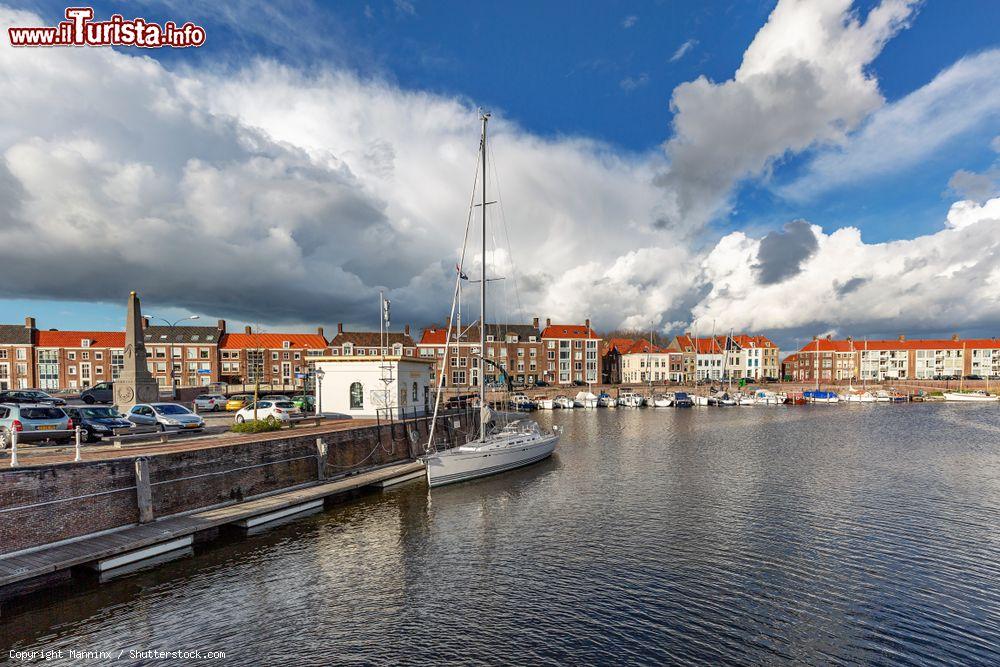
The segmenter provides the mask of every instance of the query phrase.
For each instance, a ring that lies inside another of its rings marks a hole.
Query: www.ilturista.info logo
[[[65,11],[66,20],[53,27],[8,27],[8,33],[11,45],[17,47],[94,46],[133,46],[145,48],[176,47],[174,48],[200,47],[206,41],[206,32],[203,27],[187,22],[180,27],[170,20],[162,25],[139,18],[128,20],[116,13],[107,21],[92,21],[95,11],[90,7],[68,7]]]

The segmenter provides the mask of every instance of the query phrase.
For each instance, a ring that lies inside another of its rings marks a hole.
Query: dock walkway
[[[108,533],[79,539],[29,552],[0,558],[0,588],[81,565],[102,560],[254,517],[271,513],[313,501],[412,474],[423,469],[421,462],[402,462],[325,482],[237,503],[180,516],[167,517],[150,523],[137,525]]]

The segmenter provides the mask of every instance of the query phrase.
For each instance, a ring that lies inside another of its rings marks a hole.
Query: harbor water
[[[359,498],[249,538],[213,544],[193,556],[101,585],[90,584],[14,607],[0,621],[0,663],[10,650],[125,651],[179,651],[225,651],[225,663],[245,665],[287,661],[310,664],[764,663],[997,664],[1000,660],[1000,410],[996,404],[925,404],[673,409],[622,409],[536,413],[541,425],[558,424],[565,432],[553,459],[503,476],[428,491],[422,480]],[[67,657],[45,664],[82,664]]]

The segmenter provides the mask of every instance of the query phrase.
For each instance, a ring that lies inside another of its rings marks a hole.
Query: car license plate
[[[184,428],[197,428],[198,426],[198,424],[194,423],[189,423],[184,425]]]
[[[44,425],[41,425],[37,426],[37,430],[54,430],[56,429],[56,425],[52,424],[48,424]]]

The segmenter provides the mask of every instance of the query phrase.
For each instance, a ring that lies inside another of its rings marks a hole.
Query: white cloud
[[[627,92],[631,92],[648,84],[649,80],[649,77],[647,73],[643,73],[635,77],[629,76],[622,79],[619,84],[622,89]]]
[[[783,196],[798,200],[808,198],[846,184],[866,181],[878,176],[911,168],[930,158],[950,141],[981,126],[1000,112],[1000,49],[994,49],[959,61],[943,71],[926,85],[874,113],[861,130],[837,148],[820,153],[811,163],[804,176],[778,189]]]
[[[628,15],[623,19],[621,24],[623,29],[629,29],[633,27],[637,24],[638,20],[638,16],[634,15]]]
[[[698,229],[727,209],[727,199],[737,181],[764,173],[777,158],[821,144],[843,141],[848,133],[884,103],[876,80],[866,69],[889,39],[905,26],[915,3],[907,0],[884,0],[862,20],[850,12],[851,0],[789,0],[778,4],[747,50],[733,80],[715,84],[704,77],[677,86],[672,97],[674,136],[665,145],[672,166],[660,180],[665,190],[667,220],[674,230]]]
[[[715,319],[729,327],[759,330],[822,328],[835,324],[843,334],[860,331],[911,330],[933,330],[945,327],[973,327],[1000,322],[1000,197],[980,206],[972,202],[958,202],[948,214],[947,229],[913,239],[873,244],[864,243],[857,228],[843,228],[826,235],[818,226],[812,227],[819,249],[804,262],[799,273],[771,286],[757,283],[752,269],[762,241],[738,232],[727,235],[712,249],[703,262],[701,280],[712,289],[693,312],[701,320]]]
[[[693,39],[689,39],[679,46],[669,60],[671,63],[676,62],[683,58],[688,52],[698,44],[698,40],[691,38]]]

